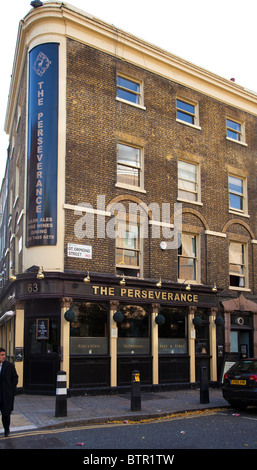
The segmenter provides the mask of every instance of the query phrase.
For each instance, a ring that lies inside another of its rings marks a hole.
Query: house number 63
[[[28,292],[30,293],[34,292],[38,292],[38,283],[29,283],[27,287]]]

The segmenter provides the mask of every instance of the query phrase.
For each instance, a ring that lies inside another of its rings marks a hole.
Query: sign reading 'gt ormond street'
[[[29,87],[28,110],[28,139],[27,162],[27,205],[26,228],[26,247],[48,245],[55,245],[57,241],[57,171],[58,149],[58,53],[59,44],[54,43],[48,43],[37,46],[30,51],[29,58]]]

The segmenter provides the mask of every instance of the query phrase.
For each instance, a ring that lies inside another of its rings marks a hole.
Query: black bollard
[[[205,404],[209,403],[209,384],[207,372],[207,367],[203,367],[201,368],[200,385],[200,404]]]
[[[133,371],[132,373],[131,386],[131,411],[140,411],[141,409],[141,399],[140,380],[140,375],[139,371]]]
[[[64,371],[59,371],[57,374],[56,398],[55,415],[55,417],[66,417],[67,415],[67,393],[66,376],[66,372]]]

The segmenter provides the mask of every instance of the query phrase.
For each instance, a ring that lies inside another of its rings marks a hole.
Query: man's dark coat
[[[3,403],[2,410],[2,414],[7,415],[11,414],[14,404],[14,400],[16,388],[18,381],[18,376],[14,365],[10,362],[5,360],[2,365],[2,369],[1,373],[2,375],[1,379],[2,385],[2,397]]]

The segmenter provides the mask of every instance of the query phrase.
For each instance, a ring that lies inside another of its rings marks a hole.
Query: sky
[[[68,3],[146,41],[190,62],[227,79],[235,78],[236,83],[257,93],[257,59],[256,54],[257,36],[256,32],[257,0],[217,0],[213,1],[199,0],[160,0],[156,1],[142,0],[132,0],[125,2],[118,0],[70,0]],[[0,30],[1,75],[0,98],[0,186],[4,175],[9,137],[4,133],[4,125],[15,49],[19,22],[31,9],[30,0],[4,0],[1,5],[2,24]]]

